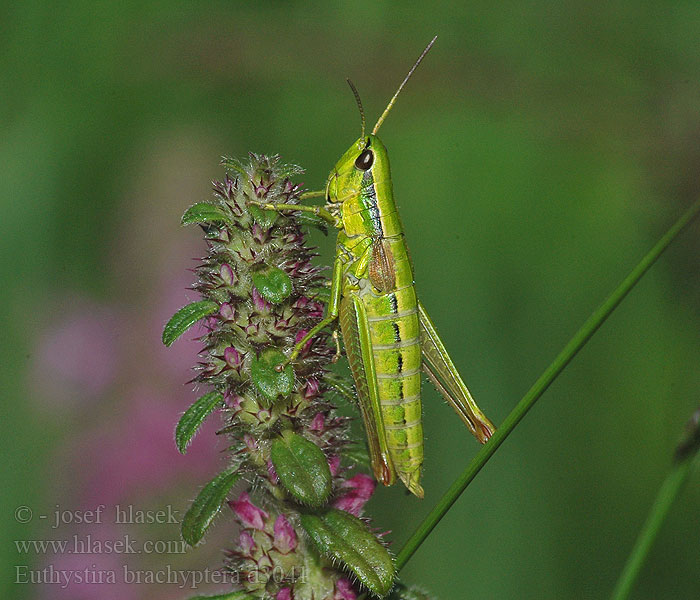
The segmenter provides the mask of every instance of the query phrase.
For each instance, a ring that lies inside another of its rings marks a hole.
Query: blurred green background
[[[345,76],[354,79],[372,124],[425,44],[437,33],[439,40],[406,89],[381,131],[392,160],[394,185],[415,264],[418,290],[478,401],[498,424],[573,333],[700,191],[700,5],[696,2],[455,2],[434,4],[366,1],[348,3],[103,2],[5,2],[0,9],[0,166],[2,310],[3,464],[2,598],[188,598],[188,590],[143,585],[74,587],[16,584],[16,565],[45,566],[52,558],[33,551],[20,554],[13,540],[65,537],[72,530],[48,531],[37,514],[95,506],[98,500],[183,508],[220,462],[212,431],[197,438],[192,457],[181,458],[171,447],[172,426],[194,395],[186,383],[197,346],[185,345],[170,355],[159,346],[160,327],[189,297],[191,259],[204,251],[198,231],[179,229],[179,216],[189,204],[209,197],[209,179],[222,176],[219,155],[244,156],[247,151],[275,153],[306,168],[305,184],[317,189],[338,157],[358,135],[359,119]],[[562,375],[474,482],[403,572],[406,582],[423,584],[441,599],[606,598],[667,469],[684,424],[700,401],[700,248],[697,223],[682,235]],[[431,388],[425,397],[426,462],[423,503],[395,488],[379,490],[368,508],[380,530],[390,530],[396,551],[476,451],[478,446]],[[700,478],[696,472],[666,523],[635,590],[634,599],[697,598],[700,591]],[[219,567],[219,549],[233,533],[230,519],[219,522],[219,538],[177,560],[178,568]],[[30,523],[18,523],[13,511],[26,504],[36,515]],[[333,242],[316,234],[324,261],[332,258]],[[162,554],[139,560],[151,569],[174,558]],[[178,537],[172,528],[139,534]]]

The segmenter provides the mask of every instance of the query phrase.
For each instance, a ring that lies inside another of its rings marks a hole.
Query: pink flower
[[[304,393],[304,397],[307,399],[314,398],[319,392],[320,385],[317,379],[309,378],[307,382],[306,387]]]
[[[360,516],[363,508],[366,503],[372,495],[376,486],[376,482],[372,478],[365,474],[360,473],[344,482],[343,487],[350,488],[348,492],[339,497],[334,504],[335,507],[350,513],[356,516]]]
[[[239,548],[241,553],[246,556],[252,556],[252,553],[256,550],[257,546],[252,536],[248,532],[242,531],[239,537]]]
[[[319,319],[323,317],[324,311],[324,307],[323,303],[314,301],[310,305],[312,308],[310,315],[313,318],[317,318]]]
[[[224,360],[231,368],[238,369],[242,363],[241,354],[233,347],[227,347],[224,352]]]
[[[271,482],[276,486],[279,482],[279,478],[274,467],[273,463],[269,460],[267,462],[267,468],[269,477]]]
[[[336,589],[334,597],[334,600],[356,600],[357,597],[353,588],[349,580],[345,578],[340,578],[336,583]]]
[[[293,600],[293,598],[291,588],[284,588],[279,591],[276,597],[276,600]]]
[[[332,475],[335,476],[337,475],[340,469],[341,458],[339,455],[335,455],[328,458],[329,467]]]
[[[266,423],[270,420],[271,416],[271,411],[267,409],[262,409],[258,411],[257,410],[256,417],[261,424]]]
[[[302,328],[298,330],[297,334],[295,336],[295,343],[299,343],[309,332],[308,330]],[[311,338],[303,345],[302,352],[304,353],[308,352],[314,342],[316,338]]]
[[[236,278],[233,270],[231,266],[225,263],[220,266],[219,272],[222,279],[229,286],[233,284]]]
[[[252,299],[256,310],[259,312],[269,312],[272,305],[265,300],[260,294],[256,287],[253,285],[251,292]]]
[[[243,397],[233,393],[232,391],[227,389],[224,393],[224,401],[228,407],[234,410],[239,410],[242,400],[243,402]]]
[[[323,432],[325,421],[324,415],[321,411],[315,415],[315,416],[310,425],[309,429],[312,431]]]
[[[230,303],[224,303],[220,306],[219,313],[222,318],[227,321],[233,321],[235,317],[235,313],[234,309]]]
[[[258,450],[258,446],[256,441],[254,437],[250,434],[246,433],[243,437],[244,442],[248,448],[251,452],[255,452]]]
[[[251,232],[253,238],[257,243],[261,244],[265,242],[268,237],[267,232],[268,234],[269,230],[264,230],[258,223],[254,223]]]
[[[264,520],[269,517],[268,513],[250,502],[248,493],[244,491],[240,495],[238,500],[229,502],[229,505],[233,510],[237,517],[244,526],[260,530],[264,530]]]
[[[280,514],[277,518],[274,525],[274,546],[283,554],[287,554],[295,549],[297,544],[297,540],[295,530],[284,515]]]

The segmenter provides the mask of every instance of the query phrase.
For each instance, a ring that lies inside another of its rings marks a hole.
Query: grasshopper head
[[[326,199],[329,204],[344,204],[343,213],[347,207],[349,212],[354,213],[358,210],[367,209],[367,203],[363,203],[360,197],[375,183],[385,183],[387,187],[391,185],[389,162],[386,149],[376,134],[390,111],[404,86],[436,40],[436,35],[423,51],[402,82],[377,121],[369,135],[365,135],[365,119],[364,112],[358,91],[349,79],[347,81],[353,92],[361,115],[362,135],[341,157],[329,175],[326,190]],[[376,204],[376,191],[374,199],[370,201]],[[363,204],[360,206],[353,206],[353,204]]]
[[[359,196],[361,192],[373,183],[390,180],[390,170],[387,150],[379,138],[373,133],[360,138],[342,155],[329,175],[326,190],[326,199],[330,204],[343,203]]]

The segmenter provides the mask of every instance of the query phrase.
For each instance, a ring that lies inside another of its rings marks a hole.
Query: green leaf
[[[175,434],[176,445],[181,454],[185,454],[187,446],[207,416],[222,402],[223,398],[221,394],[213,391],[206,394],[201,397],[187,409],[177,424]]]
[[[383,597],[387,595],[393,585],[395,574],[395,568],[391,557],[386,549],[362,520],[344,511],[333,509],[321,515],[301,514],[301,524],[321,553],[342,563],[357,576],[358,580],[377,596]]]
[[[298,502],[313,507],[319,507],[326,503],[332,491],[332,478],[328,462],[324,454],[318,446],[306,438],[290,431],[286,431],[271,444],[270,457],[281,482],[286,489]]]
[[[253,596],[250,595],[243,591],[237,591],[235,592],[227,593],[216,595],[206,595],[208,596],[200,595],[196,596],[189,599],[190,600],[255,600]]]
[[[225,167],[227,171],[236,173],[245,177],[248,178],[249,176],[244,164],[240,160],[236,158],[231,157],[223,156],[220,163]]]
[[[286,358],[279,350],[269,349],[262,353],[259,357],[253,360],[250,368],[252,381],[263,396],[272,403],[276,400],[278,396],[286,396],[290,394],[294,387],[294,375],[293,368],[288,364],[280,373],[274,368],[284,362]]]
[[[207,300],[192,303],[182,308],[169,320],[164,329],[162,336],[163,343],[168,347],[187,330],[198,321],[207,316],[212,314],[217,311],[219,307],[217,303]]]
[[[181,529],[183,538],[189,545],[194,546],[201,540],[234,484],[240,479],[241,475],[234,469],[221,473],[206,485],[201,491],[186,514],[182,522]]]
[[[304,173],[306,171],[301,166],[293,164],[280,164],[276,166],[280,177],[287,177],[287,178]]]
[[[324,303],[325,304],[329,304],[331,292],[330,287],[325,287],[314,288],[309,295],[310,298]]]
[[[266,210],[254,204],[248,204],[248,211],[256,222],[266,229],[270,228],[274,224],[280,214],[273,210]]]
[[[181,218],[181,223],[183,226],[195,223],[201,223],[224,222],[231,223],[230,217],[224,213],[222,209],[210,203],[205,202],[201,202],[195,204],[188,208]]]
[[[300,212],[295,216],[295,220],[301,225],[309,226],[314,227],[320,230],[324,235],[328,235],[328,223],[321,217],[313,213],[305,212]]]
[[[277,267],[271,266],[265,266],[264,268],[253,273],[252,277],[254,285],[263,298],[273,304],[279,304],[289,297],[292,292],[293,288],[291,279],[285,271]]]
[[[352,406],[357,406],[358,402],[357,398],[355,395],[353,386],[346,378],[330,372],[324,376],[324,379],[330,388],[345,400]]]

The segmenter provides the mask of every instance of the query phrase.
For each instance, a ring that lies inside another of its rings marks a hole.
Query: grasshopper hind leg
[[[392,485],[395,481],[397,473],[390,456],[378,395],[377,384],[372,357],[372,347],[368,329],[367,316],[361,301],[353,295],[343,298],[340,309],[340,321],[346,352],[358,395],[360,411],[365,427],[371,463],[375,478],[385,485]]]
[[[467,426],[471,432],[482,444],[487,442],[495,431],[495,427],[484,414],[475,402],[445,348],[432,322],[423,305],[419,301],[418,305],[420,322],[421,348],[424,361],[423,370],[441,394]]]
[[[455,400],[454,396],[447,390],[431,367],[426,362],[422,366],[423,371],[434,386],[442,396],[455,411],[465,424],[473,435],[482,443],[488,441],[493,433],[494,429],[493,425],[482,415],[480,419],[472,418],[472,414],[470,410],[465,410],[463,404]]]

